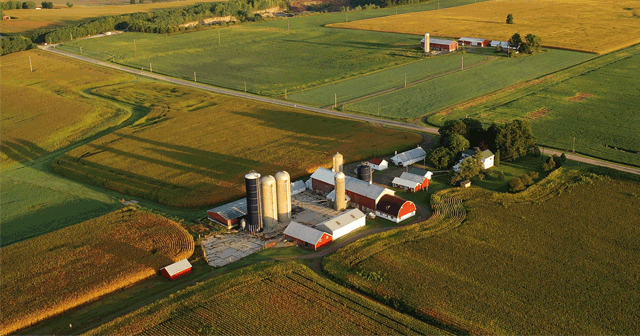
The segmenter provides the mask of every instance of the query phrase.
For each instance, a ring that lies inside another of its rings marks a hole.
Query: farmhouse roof
[[[321,230],[325,228],[330,230],[330,232],[334,232],[339,229],[360,219],[365,217],[364,213],[358,209],[353,209],[342,213],[342,214],[325,221],[319,224],[316,227]]]
[[[384,193],[387,189],[383,187],[373,184],[348,176],[345,176],[345,189],[356,194],[361,195],[374,200]],[[311,178],[318,180],[331,185],[335,185],[334,177],[335,173],[328,169],[320,167],[311,175]]]
[[[482,43],[482,42],[486,41],[486,39],[480,38],[465,37],[461,37],[459,40],[459,41],[468,42],[474,43],[474,42],[478,43]]]
[[[309,227],[294,221],[291,221],[284,231],[284,234],[311,244],[317,244],[325,233],[321,231],[314,228]]]
[[[247,201],[245,197],[236,201],[208,210],[210,212],[214,213],[218,213],[219,215],[227,220],[230,220],[241,217],[247,214]]]
[[[371,163],[375,165],[379,165],[383,163],[385,160],[378,158],[374,158],[370,160]]]
[[[426,156],[426,152],[420,147],[415,148],[396,155],[391,159],[398,162],[405,162],[411,160],[412,160]]]
[[[409,172],[409,173],[420,176],[427,177],[427,170],[422,169],[418,168],[412,168]]]
[[[448,45],[452,45],[450,44],[456,41],[445,39],[440,39],[430,38],[430,44],[437,44]],[[426,42],[425,41],[424,37],[420,42],[422,43]]]
[[[161,269],[162,270],[163,269],[167,272],[169,276],[172,276],[187,269],[190,269],[192,266],[186,258],[175,263],[171,264]]]
[[[398,217],[400,210],[404,204],[408,201],[400,197],[392,195],[384,195],[377,204],[376,208],[377,210],[393,216]]]
[[[494,155],[489,149],[480,152],[480,158],[483,160],[488,158]],[[475,149],[468,149],[462,152],[466,156],[474,156],[476,153]]]

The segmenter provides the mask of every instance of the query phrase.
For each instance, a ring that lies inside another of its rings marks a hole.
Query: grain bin
[[[336,173],[338,172],[342,172],[343,170],[343,156],[339,153],[335,153],[337,154],[333,155],[333,166],[332,171]]]
[[[269,231],[273,230],[277,228],[277,204],[276,185],[276,181],[274,177],[269,174],[261,179],[262,212],[262,216],[264,231]]]
[[[285,171],[279,171],[275,176],[276,181],[277,197],[277,205],[278,221],[283,224],[288,224],[291,220],[291,190],[290,175]]]
[[[357,168],[357,173],[358,179],[371,183],[372,181],[372,171],[371,166],[365,163],[361,163]]]
[[[345,180],[345,173],[341,172],[336,173],[334,178],[335,180],[335,209],[338,211],[346,209],[346,203]]]
[[[248,225],[249,231],[256,232],[262,228],[262,218],[260,180],[260,174],[254,171],[252,171],[245,175],[247,205]]]

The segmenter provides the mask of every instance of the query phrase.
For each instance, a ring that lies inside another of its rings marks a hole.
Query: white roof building
[[[398,166],[407,166],[425,159],[426,153],[419,145],[418,147],[393,156],[391,159],[394,164]]]
[[[393,186],[399,187],[403,187],[416,190],[415,189],[419,188],[420,184],[414,181],[408,180],[403,179],[399,177],[395,177],[392,182]]]
[[[371,199],[376,200],[384,194],[395,194],[392,190],[387,189],[378,185],[369,183],[346,175],[345,180],[345,187],[346,191],[361,195]],[[311,175],[311,179],[315,179],[331,185],[335,185],[334,177],[335,173],[331,170],[320,167]]]
[[[296,195],[303,192],[307,189],[305,182],[301,180],[298,180],[298,181],[291,183],[291,196]]]
[[[335,203],[335,189],[329,193],[326,197],[329,200]],[[347,203],[351,200],[349,196],[345,194],[345,198]]]
[[[190,263],[187,259],[184,259],[169,265],[165,267],[160,270],[162,273],[164,270],[169,277],[173,277],[179,273],[183,272],[187,270],[191,269],[192,265]]]
[[[430,44],[434,44],[449,45],[453,42],[455,42],[456,41],[445,39],[430,38]],[[420,42],[423,43],[425,42],[425,38],[423,37]]]
[[[361,227],[364,227],[366,223],[366,217],[364,213],[356,208],[343,213],[340,215],[323,222],[317,225],[316,229],[323,231],[332,235],[334,240],[351,232]]]
[[[284,235],[286,235],[300,240],[310,244],[314,245],[318,244],[321,240],[325,232],[319,230],[299,223],[294,221],[291,221],[284,231]]]
[[[487,39],[478,38],[466,37],[462,37],[457,40],[461,43],[466,42],[472,43],[470,44],[474,45],[481,44]]]
[[[495,47],[500,46],[504,49],[505,49],[509,48],[509,44],[508,42],[500,41],[491,41],[490,45],[492,46],[490,47]]]

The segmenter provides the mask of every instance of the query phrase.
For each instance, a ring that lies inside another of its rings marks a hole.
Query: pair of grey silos
[[[249,230],[254,232],[263,229],[266,231],[270,231],[278,227],[278,221],[282,224],[288,224],[291,219],[291,187],[289,174],[285,171],[280,171],[274,177],[270,175],[265,176],[260,179],[260,174],[256,172],[251,172],[245,176],[247,192],[247,206],[249,226]]]

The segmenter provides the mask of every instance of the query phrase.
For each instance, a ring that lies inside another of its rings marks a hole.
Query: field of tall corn
[[[462,224],[436,235],[421,234],[443,221],[442,215],[406,230],[400,234],[385,233],[368,237],[347,246],[324,259],[324,270],[339,281],[415,315],[434,318],[473,334],[638,334],[640,330],[636,321],[640,290],[638,261],[640,248],[637,238],[640,233],[640,180],[579,170],[567,171],[562,168],[522,193],[514,194],[498,193],[478,188],[445,190],[433,196],[436,213],[443,213],[453,221],[458,202],[465,213]]]
[[[556,0],[552,1],[542,0],[495,0],[438,10],[412,13],[355,21],[330,24],[334,27],[422,35],[429,32],[431,36],[460,38],[464,36],[477,37],[493,40],[507,41],[517,31],[523,36],[530,33],[541,36],[544,46],[603,54],[618,50],[640,42],[640,4],[634,0]],[[514,15],[513,24],[505,24],[508,13]]]
[[[60,313],[157,274],[159,269],[174,262],[191,256],[196,245],[190,234],[178,224],[165,218],[139,210],[133,207],[128,207],[94,219],[2,248],[2,271],[0,275],[0,296],[2,303],[2,313],[0,320],[2,327],[0,334],[6,335]]]

